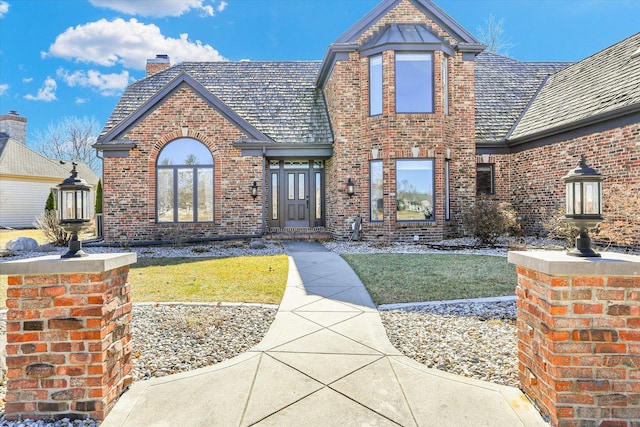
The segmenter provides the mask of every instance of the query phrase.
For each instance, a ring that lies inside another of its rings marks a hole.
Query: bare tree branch
[[[37,132],[36,139],[38,146],[38,151],[45,156],[50,158],[69,161],[77,161],[85,163],[99,176],[101,176],[101,162],[97,155],[96,151],[92,146],[96,141],[99,130],[99,124],[95,118],[67,116],[57,123],[51,123],[44,134]]]
[[[513,48],[515,45],[510,37],[506,36],[504,32],[504,18],[497,20],[491,14],[487,20],[486,18],[484,26],[479,26],[477,30],[481,42],[487,46],[486,51],[506,56],[509,54],[509,49]]]

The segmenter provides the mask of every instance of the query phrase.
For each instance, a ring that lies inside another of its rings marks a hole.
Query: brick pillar
[[[83,418],[104,419],[122,392],[131,382],[131,328],[132,309],[128,279],[129,265],[137,260],[135,254],[99,254],[81,258],[62,260],[58,255],[0,263],[0,274],[8,275],[7,306],[7,361],[8,375],[5,414],[7,419],[29,418],[40,419]]]
[[[553,425],[562,427],[581,426],[640,427],[640,257],[609,253],[602,254],[602,258],[576,258],[557,251],[509,252],[508,260],[517,265],[518,283],[516,290],[519,366],[519,377],[521,388],[550,419]]]

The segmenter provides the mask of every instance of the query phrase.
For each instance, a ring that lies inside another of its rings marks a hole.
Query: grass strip
[[[507,262],[506,258],[493,256],[454,254],[349,254],[343,256],[358,275],[369,292],[375,304],[385,304],[475,298],[514,295],[517,278],[515,267]]]

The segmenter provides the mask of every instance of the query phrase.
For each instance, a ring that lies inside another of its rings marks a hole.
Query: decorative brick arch
[[[155,142],[150,151],[147,164],[149,172],[148,177],[150,183],[149,202],[149,209],[153,211],[154,217],[156,213],[157,195],[157,190],[156,186],[157,182],[156,167],[158,157],[163,148],[173,141],[184,138],[190,138],[198,141],[206,146],[209,150],[213,158],[214,182],[214,224],[220,224],[222,219],[220,210],[215,208],[216,204],[220,199],[222,192],[220,182],[222,178],[221,169],[216,163],[216,153],[219,151],[216,145],[206,134],[189,129],[185,133],[180,129],[166,134]]]

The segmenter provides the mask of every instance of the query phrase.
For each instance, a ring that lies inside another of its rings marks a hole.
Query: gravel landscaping
[[[391,342],[406,355],[430,367],[465,376],[511,386],[517,386],[517,356],[514,301],[476,303],[405,305],[402,310],[380,310],[381,316]],[[133,327],[134,380],[143,380],[212,365],[241,353],[260,342],[275,316],[277,307],[260,305],[196,304],[135,304]],[[284,252],[280,244],[267,242],[264,248],[253,249],[235,244],[216,244],[177,248],[132,248],[140,257],[149,256],[175,257],[192,256],[206,256],[271,255]],[[370,252],[421,253],[436,252],[438,250],[421,245],[397,245],[377,247],[361,243],[331,243],[324,244],[328,249],[338,253],[365,253]],[[55,423],[32,422],[10,423],[0,419],[0,426],[92,426],[93,421],[74,422],[62,420]],[[461,252],[505,256],[505,249],[479,249],[465,248]],[[92,247],[88,252],[123,252],[122,248]],[[19,257],[41,256],[42,253],[20,253]],[[0,403],[4,400],[4,380],[0,389]],[[0,333],[4,333],[4,324],[2,320]]]

